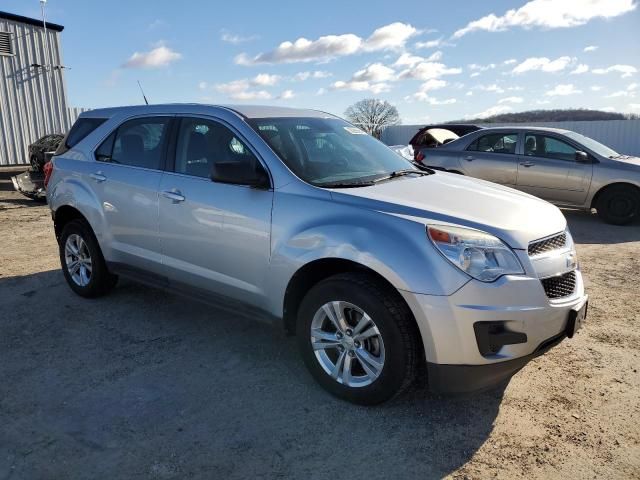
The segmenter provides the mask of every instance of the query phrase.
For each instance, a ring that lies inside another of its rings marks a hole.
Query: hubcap
[[[72,280],[79,286],[83,287],[88,285],[91,279],[92,267],[91,257],[86,243],[79,234],[71,234],[67,239],[65,245],[65,261],[67,270]]]
[[[625,196],[617,196],[612,198],[609,204],[609,207],[612,214],[617,217],[625,218],[633,215],[633,203],[631,199]]]
[[[339,383],[351,387],[363,387],[371,384],[379,377],[384,367],[385,351],[382,337],[376,325],[369,315],[356,305],[342,301],[332,301],[321,306],[315,314],[311,324],[310,340],[317,360],[324,371]]]

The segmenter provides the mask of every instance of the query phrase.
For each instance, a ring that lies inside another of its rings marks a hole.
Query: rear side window
[[[473,151],[493,153],[515,154],[518,135],[514,133],[492,133],[480,137],[469,145],[467,149],[469,151]]]
[[[137,167],[152,169],[161,169],[170,117],[147,117],[128,121],[124,123],[101,144],[96,151],[96,160]]]
[[[79,118],[74,124],[62,143],[59,146],[55,154],[59,155],[67,151],[72,148],[86,137],[107,120],[103,118]]]

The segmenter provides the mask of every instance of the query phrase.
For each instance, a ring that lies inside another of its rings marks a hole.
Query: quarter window
[[[65,153],[76,145],[106,121],[106,118],[79,118],[74,124],[66,136],[64,140],[58,147],[55,154],[58,155]]]
[[[472,151],[492,153],[515,154],[518,134],[514,133],[493,133],[491,134],[483,135],[473,142],[466,150]]]
[[[230,129],[219,123],[210,120],[195,118],[183,118],[181,122],[176,145],[175,172],[205,178],[210,178],[214,168],[222,168],[231,169],[235,168],[251,170],[262,168],[258,160],[245,144]]]
[[[569,144],[554,137],[547,136],[543,135],[527,134],[525,138],[525,155],[530,156],[535,156],[548,158],[567,161],[575,161],[577,149],[573,147]]]
[[[161,169],[165,139],[170,121],[168,117],[152,117],[131,120],[123,124],[100,145],[96,151],[96,159],[113,163],[151,169]]]

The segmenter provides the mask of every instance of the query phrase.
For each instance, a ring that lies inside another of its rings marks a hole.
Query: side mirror
[[[255,168],[244,162],[216,162],[213,166],[211,178],[214,182],[249,186],[260,189],[266,189],[270,188],[270,182],[267,174],[263,167],[259,165]]]
[[[575,161],[579,163],[590,163],[590,161],[589,157],[587,153],[583,151],[576,151],[575,156]]]

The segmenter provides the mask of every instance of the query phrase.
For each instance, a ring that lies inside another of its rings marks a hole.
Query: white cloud
[[[512,70],[512,74],[521,74],[530,71],[534,71],[538,70],[546,72],[557,72],[564,69],[573,61],[569,56],[558,57],[556,60],[551,60],[546,57],[534,57],[528,58],[518,65]]]
[[[636,83],[630,83],[625,90],[622,90],[614,92],[609,95],[608,95],[604,98],[609,98],[626,97],[635,98],[636,94],[636,90],[638,89],[638,84]]]
[[[123,66],[125,68],[159,68],[166,67],[175,61],[179,60],[183,56],[180,54],[163,45],[161,45],[147,52],[135,52]]]
[[[505,65],[509,65],[517,63],[517,60],[513,58],[511,59],[506,60],[502,63]]]
[[[573,84],[560,84],[555,86],[552,90],[547,91],[545,94],[547,96],[563,96],[582,93],[581,90],[576,89]]]
[[[505,105],[498,105],[491,107],[484,111],[471,115],[464,116],[467,118],[471,118],[475,119],[476,118],[481,119],[508,112],[513,110],[511,106]]]
[[[400,73],[399,78],[405,79],[406,78],[414,78],[425,81],[434,78],[438,78],[445,75],[450,75],[459,74],[463,71],[459,68],[452,68],[448,67],[444,64],[436,62],[422,62]]]
[[[592,45],[586,47],[582,50],[585,52],[592,52],[598,49],[598,46]]]
[[[599,91],[603,89],[603,87],[601,86],[595,85],[590,87],[590,90],[595,91]]]
[[[423,57],[410,54],[411,53],[403,53],[396,61],[393,65],[396,66],[411,66],[424,61],[425,60]]]
[[[523,87],[519,86],[514,86],[510,87],[507,87],[506,90],[509,91],[523,91],[524,89]]]
[[[393,80],[395,76],[395,71],[392,69],[380,63],[373,63],[358,71],[353,75],[352,80],[357,81],[381,82],[386,81]]]
[[[629,104],[629,106],[631,109],[637,110],[640,110],[640,104],[633,103]]]
[[[431,40],[423,42],[416,42],[415,47],[419,49],[435,48],[442,45],[442,38],[438,38],[440,39]]]
[[[639,85],[638,83],[632,83],[627,86],[627,91],[634,91],[638,89]]]
[[[279,82],[281,78],[279,75],[262,73],[254,77],[251,82],[253,85],[260,86],[274,86]]]
[[[473,96],[473,92],[470,90],[466,92],[466,96]]]
[[[436,51],[428,57],[427,56],[426,61],[430,62],[434,62],[439,61],[441,60],[443,56],[443,52],[441,51]]]
[[[235,63],[242,65],[271,64],[317,61],[325,61],[337,57],[350,55],[363,51],[395,50],[403,48],[407,40],[418,33],[417,29],[408,24],[397,22],[376,29],[366,40],[354,34],[330,35],[322,36],[315,40],[310,40],[303,37],[299,38],[293,42],[289,41],[282,42],[279,46],[272,50],[250,57],[245,52],[235,57]]]
[[[469,23],[463,28],[456,31],[452,37],[459,38],[473,31],[487,31],[491,32],[504,31],[514,27],[521,27],[527,29],[538,27],[545,29],[575,27],[586,23],[595,18],[612,18],[634,10],[636,6],[633,0],[532,0],[520,8],[508,10],[504,15],[498,16],[492,13]]]
[[[522,97],[512,96],[511,97],[507,97],[499,100],[498,102],[499,104],[508,103],[518,104],[519,103],[523,103],[524,99]]]
[[[473,72],[472,74],[471,72],[470,78],[474,78],[478,76],[480,76],[480,72]]]
[[[429,104],[434,106],[443,105],[449,105],[454,104],[458,101],[454,98],[452,98],[441,100],[430,96],[424,91],[419,91],[409,96],[405,97],[405,100],[408,101],[415,100],[425,102]]]
[[[425,92],[440,89],[446,86],[447,86],[447,82],[443,80],[437,79],[430,79],[425,82],[420,86],[420,90],[421,92]]]
[[[549,104],[552,102],[549,100],[536,100],[535,104],[536,103],[538,105],[544,105]]]
[[[488,85],[478,85],[472,88],[475,90],[479,90],[489,92],[500,93],[504,93],[504,89],[496,84],[492,84]]]
[[[352,81],[344,82],[346,81],[337,81],[332,84],[331,87],[334,90],[368,91],[372,93],[377,94],[388,91],[390,90],[390,86],[386,83],[371,83],[367,81]]]
[[[285,90],[277,97],[280,99],[290,99],[294,97],[295,95],[295,93],[291,90]]]
[[[473,64],[468,65],[469,69],[473,71],[479,71],[481,72],[492,69],[495,69],[497,65],[493,63],[485,65]]]
[[[300,72],[294,75],[293,78],[294,81],[304,81],[310,78],[315,79],[321,79],[331,77],[332,73],[325,71],[321,71],[308,71]]]
[[[623,65],[617,64],[606,68],[593,69],[592,72],[595,74],[607,74],[613,72],[622,73],[621,78],[626,78],[638,72],[636,68],[630,65]]]
[[[617,110],[614,107],[610,106],[608,107],[606,107],[599,109],[606,112],[614,112]]]
[[[226,43],[237,44],[253,41],[258,39],[259,37],[258,35],[240,36],[242,35],[233,34],[227,31],[222,30],[220,39]]]
[[[585,64],[579,64],[574,70],[569,73],[574,74],[581,74],[585,73],[589,71],[589,66]]]
[[[226,94],[230,98],[234,100],[244,101],[262,99],[271,99],[272,95],[268,92],[264,90],[249,90],[251,84],[246,78],[225,83],[216,84],[214,87],[218,92]]]

